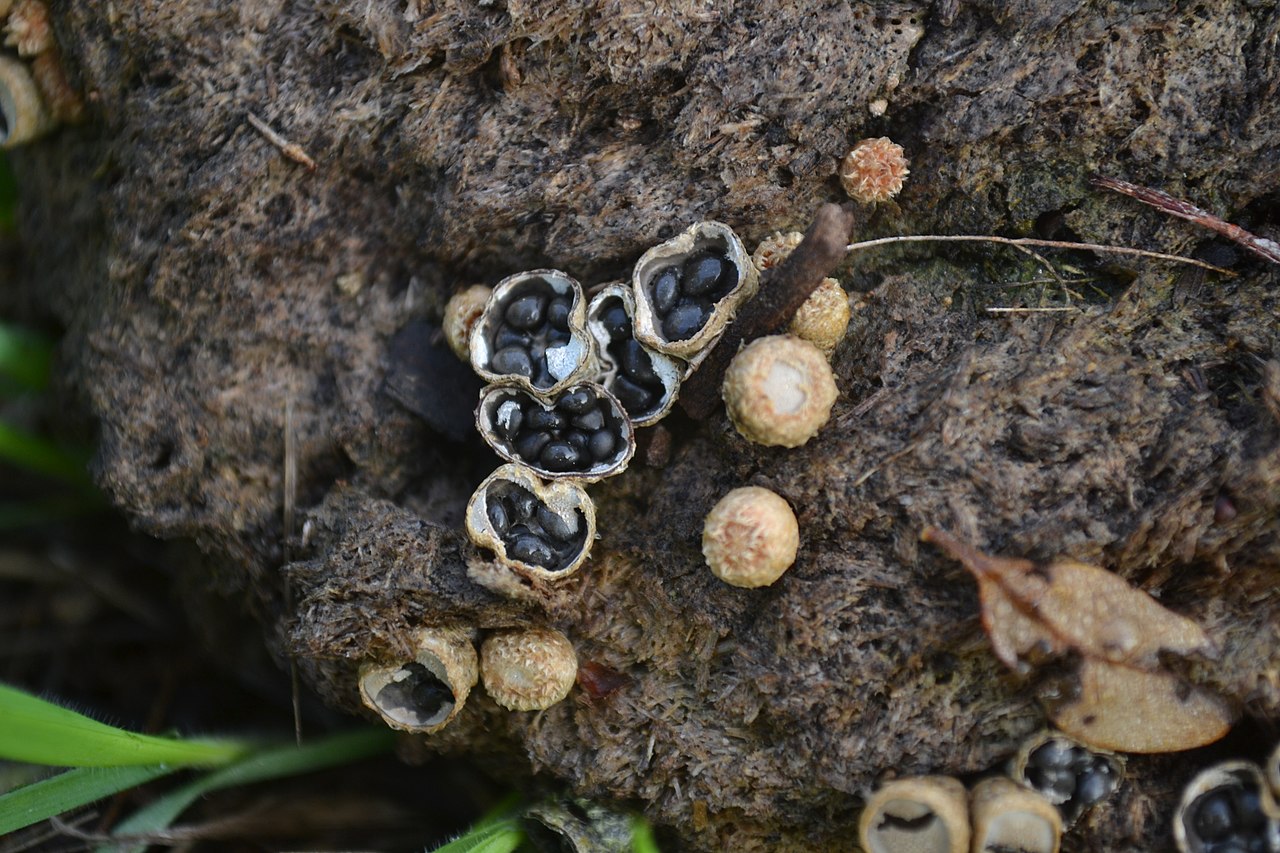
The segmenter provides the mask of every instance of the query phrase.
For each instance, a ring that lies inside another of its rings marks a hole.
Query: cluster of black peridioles
[[[738,270],[723,249],[710,247],[692,254],[681,262],[670,265],[658,271],[651,284],[651,304],[661,320],[663,336],[669,341],[687,340],[697,334],[708,322],[716,303],[729,294],[738,283]]]
[[[615,295],[606,300],[598,320],[608,339],[606,353],[617,369],[613,376],[605,379],[605,386],[618,400],[633,420],[643,420],[655,414],[666,401],[668,390],[656,370],[652,356],[634,336],[633,322],[622,299]]]
[[[585,542],[585,523],[580,511],[575,510],[571,520],[563,519],[544,504],[530,491],[514,483],[507,482],[490,488],[486,501],[487,517],[492,529],[502,540],[508,556],[525,563],[541,566],[550,571],[557,571],[569,565],[583,549]]]
[[[526,377],[535,388],[543,390],[553,387],[564,376],[556,376],[556,364],[548,355],[569,344],[572,338],[570,319],[573,296],[557,293],[545,280],[531,279],[522,288],[523,292],[502,308],[502,319],[493,336],[491,344],[493,351],[489,367],[497,374]]]
[[[498,439],[504,441],[526,465],[557,474],[584,473],[609,465],[616,460],[620,444],[625,440],[623,425],[619,422],[626,415],[616,411],[604,394],[594,393],[590,386],[579,385],[561,394],[548,409],[536,398],[514,390],[500,399],[493,416],[492,428]]]
[[[1083,747],[1057,739],[1050,739],[1029,754],[1023,773],[1028,784],[1058,806],[1070,824],[1090,807],[1108,797],[1120,783],[1111,761]]]
[[[1280,835],[1263,809],[1261,788],[1249,785],[1212,789],[1192,801],[1186,821],[1198,839],[1204,853],[1276,853],[1280,848]]]

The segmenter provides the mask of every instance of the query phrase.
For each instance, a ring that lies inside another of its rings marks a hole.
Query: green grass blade
[[[632,819],[632,853],[660,853],[650,825],[643,817],[637,816]]]
[[[479,824],[463,835],[435,849],[432,853],[513,853],[525,840],[525,833],[514,816],[496,821]]]
[[[0,378],[7,379],[22,390],[35,391],[44,390],[48,383],[53,351],[53,345],[43,337],[18,326],[0,323]]]
[[[54,816],[139,785],[174,771],[172,767],[145,765],[140,766],[101,768],[78,768],[64,772],[45,780],[21,787],[0,796],[0,835],[18,830]]]
[[[395,733],[387,729],[371,729],[335,735],[313,744],[266,749],[211,773],[164,795],[133,814],[114,829],[112,835],[124,837],[151,834],[167,829],[176,818],[197,799],[215,790],[305,773],[353,762],[389,751],[395,743]],[[147,844],[123,844],[99,846],[98,851],[145,851]]]
[[[91,482],[86,467],[89,458],[87,453],[75,452],[64,449],[41,437],[26,433],[0,421],[0,461],[7,461],[16,466],[81,486],[90,486]]]
[[[526,835],[519,821],[520,795],[513,794],[497,804],[463,835],[435,849],[432,853],[511,853],[526,841]]]
[[[38,764],[84,767],[100,767],[124,765],[169,764],[177,766],[213,766],[225,764],[243,755],[251,745],[247,740],[187,740],[141,735],[110,726],[7,686],[0,685],[0,758]]]

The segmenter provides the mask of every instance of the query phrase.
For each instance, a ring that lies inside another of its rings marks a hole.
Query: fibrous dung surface
[[[1065,556],[1110,569],[1204,627],[1222,655],[1185,673],[1242,709],[1244,726],[1280,721],[1280,521],[1280,276],[1221,240],[1086,183],[1095,171],[1162,188],[1261,232],[1280,223],[1280,66],[1274,3],[1146,3],[570,2],[142,0],[115,4],[53,4],[64,60],[89,101],[92,119],[13,156],[24,196],[25,298],[66,323],[66,380],[99,426],[95,476],[142,531],[196,541],[220,567],[215,583],[250,603],[274,649],[297,658],[306,684],[336,706],[356,710],[359,662],[408,654],[415,627],[458,621],[485,631],[547,621],[572,639],[580,661],[626,675],[623,686],[598,699],[581,690],[535,718],[473,695],[455,722],[419,748],[477,754],[563,781],[581,795],[635,801],[692,849],[838,849],[849,844],[861,802],[884,774],[972,773],[998,766],[1044,719],[1036,700],[1044,672],[1020,678],[997,662],[979,623],[975,588],[963,569],[916,539],[932,523],[989,552],[1042,560]],[[1237,268],[1236,279],[1136,258],[1054,254],[1058,276],[1006,247],[916,246],[855,253],[836,275],[858,296],[854,318],[832,361],[841,395],[824,430],[796,450],[747,445],[719,412],[705,422],[670,419],[671,459],[592,487],[601,537],[584,569],[562,583],[507,598],[501,575],[461,532],[466,497],[498,462],[465,427],[478,388],[457,377],[437,325],[453,290],[531,268],[561,268],[588,285],[623,279],[645,249],[706,218],[729,223],[750,247],[771,232],[802,229],[820,202],[843,200],[836,165],[853,141],[885,135],[905,147],[912,171],[898,198],[863,212],[859,237],[901,233],[1027,234],[1193,252]],[[766,485],[795,508],[802,537],[797,563],[769,589],[731,589],[706,572],[698,545],[703,517],[720,496],[741,485]],[[1164,846],[1177,787],[1194,766],[1179,756],[1130,760],[1128,782],[1067,835],[1071,849],[1148,850]],[[252,112],[317,162],[308,172],[245,121]],[[292,430],[298,489],[285,496],[285,427]],[[987,307],[1069,307],[1060,313],[989,314]]]

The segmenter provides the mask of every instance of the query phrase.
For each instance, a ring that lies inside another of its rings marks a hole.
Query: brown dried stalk
[[[1257,255],[1273,263],[1280,264],[1280,244],[1268,239],[1259,237],[1196,206],[1161,191],[1121,180],[1094,174],[1090,180],[1094,185],[1113,190],[1136,199],[1161,211],[1194,223],[1224,236]]]

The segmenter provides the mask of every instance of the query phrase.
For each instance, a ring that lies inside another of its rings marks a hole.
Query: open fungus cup
[[[971,795],[972,833],[972,850],[976,853],[1059,853],[1063,828],[1062,819],[1058,811],[1044,796],[1005,777],[991,777],[978,783]]]
[[[596,522],[594,505],[587,493],[573,480],[542,481],[523,465],[510,463],[497,468],[473,493],[466,510],[466,527],[472,542],[495,553],[500,561],[522,576],[551,581],[570,576],[586,561],[595,538]]]
[[[504,279],[496,286],[470,336],[470,358],[473,369],[488,383],[513,384],[537,395],[553,395],[574,383],[586,379],[594,370],[592,352],[585,326],[585,298],[580,284],[564,272],[543,269],[518,273]]]
[[[482,393],[477,409],[477,427],[490,446],[507,461],[525,465],[540,476],[549,479],[569,478],[585,482],[594,482],[624,471],[635,450],[634,430],[626,412],[616,398],[595,382],[572,386],[546,402],[514,386],[491,386]]]
[[[1011,763],[1010,774],[1014,781],[1038,793],[1058,808],[1067,826],[1074,825],[1081,816],[1095,805],[1111,796],[1118,788],[1123,777],[1124,759],[1110,751],[1088,747],[1060,732],[1046,730],[1037,733],[1024,741]]]
[[[439,731],[458,715],[478,677],[478,659],[471,631],[460,627],[431,627],[420,629],[414,636],[415,651],[412,660],[391,662],[365,662],[358,672],[358,688],[363,704],[378,714],[389,727],[405,732],[429,734]]]
[[[636,427],[648,426],[658,421],[670,411],[677,398],[686,367],[683,362],[643,344],[635,337],[636,304],[631,289],[620,283],[607,284],[591,301],[586,311],[586,326],[595,344],[599,372],[596,379],[617,397]]]
[[[36,139],[52,130],[55,123],[37,87],[36,82],[26,63],[12,57],[0,55],[0,117],[4,124],[0,129],[0,149],[8,149]]]
[[[909,850],[915,853],[968,853],[970,846],[970,827],[967,796],[963,784],[954,778],[941,776],[906,777],[886,783],[869,798],[859,822],[859,838],[862,848],[869,853],[898,853]]]
[[[1280,811],[1260,768],[1249,761],[1228,761],[1213,766],[1196,775],[1185,788],[1173,821],[1174,840],[1180,853],[1233,853],[1240,850],[1280,850]]]
[[[728,226],[714,221],[703,221],[695,224],[674,238],[650,249],[643,254],[633,271],[632,286],[636,303],[635,336],[642,343],[656,350],[697,363],[732,320],[741,304],[755,294],[758,286],[758,272],[740,240]]]

